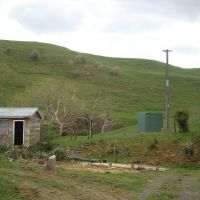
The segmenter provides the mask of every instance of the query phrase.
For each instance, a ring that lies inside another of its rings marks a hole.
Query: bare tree
[[[69,129],[73,127],[78,117],[81,117],[82,113],[81,107],[79,106],[77,100],[76,102],[75,98],[68,98],[64,97],[63,99],[59,98],[58,98],[56,103],[51,109],[52,116],[56,123],[57,124],[59,125],[59,131],[60,135],[62,135],[64,131],[65,128]]]
[[[47,80],[40,83],[29,88],[21,95],[18,94],[13,100],[14,103],[9,104],[12,106],[37,106],[39,107],[43,117],[42,120],[42,124],[48,129],[52,127],[58,128],[59,134],[62,135],[68,133],[73,133],[74,136],[81,128],[88,128],[88,138],[93,138],[93,132],[96,121],[94,120],[100,116],[101,120],[101,126],[100,131],[103,133],[107,127],[112,124],[111,115],[112,106],[110,98],[106,98],[100,93],[92,102],[88,104],[87,109],[76,96],[77,90],[72,87],[65,84],[61,82],[55,82],[55,80]],[[82,127],[78,127],[80,122],[84,125]]]
[[[93,134],[93,120],[96,115],[95,110],[96,110],[96,106],[98,101],[98,98],[96,98],[93,102],[91,108],[90,106],[91,111],[89,112],[88,113],[85,109],[85,106],[83,106],[83,108],[85,111],[85,115],[79,118],[86,120],[89,130],[88,139],[91,138],[92,140]]]
[[[108,114],[104,114],[102,115],[101,116],[102,120],[103,118],[103,123],[101,129],[101,133],[104,133],[105,130],[108,126],[112,125],[112,121]]]
[[[100,117],[102,118],[103,122],[101,129],[101,133],[104,133],[105,129],[109,126],[112,125],[111,112],[112,114],[112,102],[110,97],[106,96],[106,97],[103,95],[101,95],[101,113]]]
[[[22,98],[19,96],[15,100],[15,105],[26,106],[33,106],[37,105],[40,109],[43,117],[41,122],[47,127],[55,127],[59,129],[59,134],[62,135],[66,129],[75,128],[75,122],[77,118],[82,116],[83,111],[82,110],[82,106],[80,102],[76,97],[77,90],[70,86],[64,85],[62,82],[48,81],[35,85],[26,92],[25,93],[26,98]]]
[[[64,90],[66,89],[60,85],[56,85],[50,89],[54,91],[51,91],[50,95],[47,95],[47,99],[45,101],[43,105],[44,111],[47,117],[47,121],[49,125],[51,125],[55,126],[59,128],[59,134],[63,136],[65,129],[72,129],[75,125],[76,120],[77,118],[82,116],[82,107],[79,101],[76,97],[76,90],[74,90],[72,94],[71,94]]]
[[[106,128],[107,127],[112,124],[112,121],[110,117],[111,111],[112,110],[111,99],[109,98],[104,98],[104,97],[101,92],[100,95],[92,101],[92,102],[89,107],[89,111],[85,111],[86,113],[84,117],[84,118],[88,124],[89,134],[88,133],[88,138],[92,138],[93,136],[93,129],[95,125],[95,119],[97,118],[99,111],[101,114],[99,115],[103,122],[101,128],[101,133],[105,133],[104,132]]]

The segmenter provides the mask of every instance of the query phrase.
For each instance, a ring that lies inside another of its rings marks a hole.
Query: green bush
[[[60,161],[65,160],[66,160],[67,156],[69,152],[69,151],[62,147],[59,147],[53,150],[53,154],[56,156],[56,160]]]
[[[5,153],[5,156],[9,158],[11,158],[15,160],[21,158],[22,158],[22,153],[21,148],[20,148],[16,146],[12,146],[12,147],[8,149]]]
[[[103,65],[99,64],[95,64],[94,66],[97,70],[101,70],[103,67]]]
[[[125,145],[121,146],[121,150],[120,154],[123,156],[132,156],[133,154],[133,150],[132,150],[130,145],[128,144],[123,144]]]
[[[10,158],[16,160],[21,158],[24,159],[47,159],[52,152],[55,147],[50,143],[48,142],[43,142],[43,143],[36,145],[34,145],[30,147],[23,147],[13,146],[7,149],[4,154],[6,156],[4,157]]]
[[[74,61],[73,60],[69,60],[67,64],[69,66],[73,66],[74,65]]]
[[[73,78],[77,78],[80,77],[81,71],[79,69],[75,69],[71,71],[71,74]]]
[[[107,150],[106,148],[108,154],[112,154],[117,153],[118,154],[120,150],[120,144],[115,140],[108,142],[107,146]]]
[[[154,150],[158,149],[158,145],[157,147],[158,142],[157,137],[156,139],[155,137],[153,142],[149,144],[148,149],[150,150]]]
[[[32,60],[39,60],[40,58],[40,54],[39,50],[35,49],[31,52],[30,57]]]
[[[77,136],[87,136],[88,134],[88,129],[84,129],[80,130],[77,134]]]
[[[179,128],[179,132],[188,132],[189,129],[188,126],[189,113],[186,111],[177,111],[175,114],[175,120],[178,124]]]
[[[119,76],[121,73],[121,71],[119,67],[116,66],[112,68],[110,74],[113,76]]]
[[[181,150],[183,155],[189,157],[195,156],[194,155],[194,146],[192,142],[187,142],[181,145],[182,147],[182,149]]]
[[[76,63],[81,64],[86,64],[87,61],[86,60],[83,56],[79,55],[77,55],[75,59]]]
[[[155,143],[151,143],[148,148],[150,150],[156,150],[157,149],[157,145]]]
[[[50,141],[46,141],[42,142],[39,146],[41,151],[42,150],[46,152],[52,151],[55,147]],[[37,144],[36,148],[38,146]]]
[[[188,141],[181,144],[181,154],[186,157],[190,159],[200,161],[200,136],[197,136],[195,137],[191,140]]]
[[[49,155],[50,157],[50,152],[41,151],[37,151],[35,152],[29,151],[28,156],[26,159],[44,159],[44,160],[48,159]]]
[[[10,55],[12,51],[12,48],[8,47],[5,49],[5,53],[8,55]]]

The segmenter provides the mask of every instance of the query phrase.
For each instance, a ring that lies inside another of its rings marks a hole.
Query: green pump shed
[[[139,131],[142,132],[158,132],[162,130],[163,128],[163,114],[161,113],[152,113],[144,112],[140,112],[139,115],[138,119],[139,125]]]

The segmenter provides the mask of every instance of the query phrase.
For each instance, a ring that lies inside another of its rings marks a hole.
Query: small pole
[[[171,52],[171,50],[167,49],[162,51],[166,53],[166,66],[165,81],[166,83],[165,84],[166,100],[166,131],[169,131],[170,125],[169,126],[170,118],[170,92],[169,88],[170,90],[169,74],[168,66],[169,56],[169,52]]]

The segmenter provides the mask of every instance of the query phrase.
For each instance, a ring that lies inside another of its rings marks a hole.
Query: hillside
[[[0,200],[47,199],[47,200],[78,199],[82,200],[87,199],[128,199],[200,199],[199,183],[200,177],[199,165],[200,161],[200,69],[184,69],[170,65],[171,91],[171,116],[178,109],[188,110],[190,115],[189,124],[189,133],[162,132],[158,133],[139,133],[137,127],[137,116],[139,111],[165,112],[165,64],[157,61],[140,59],[111,58],[75,52],[63,47],[48,44],[33,42],[21,42],[0,40],[0,106],[16,106],[21,99],[21,106],[27,106],[26,99],[34,97],[33,101],[38,98],[37,90],[45,89],[44,84],[51,86],[58,82],[67,86],[68,89],[75,88],[77,97],[90,109],[93,101],[100,96],[109,99],[109,103],[106,108],[110,109],[111,116],[114,121],[124,127],[101,134],[96,134],[91,140],[84,136],[78,136],[75,140],[68,136],[61,136],[53,129],[41,129],[41,143],[29,148],[0,148]],[[93,158],[110,163],[116,162],[121,163],[137,163],[169,167],[167,172],[136,170],[129,170],[113,168],[87,167],[82,163],[72,161],[68,162],[70,155],[74,155],[89,159]],[[47,160],[52,153],[56,155],[58,161],[55,172],[48,172],[46,166]],[[34,49],[38,51],[38,59],[31,58]],[[112,68],[117,69],[117,74],[111,75]],[[101,106],[96,111],[97,115],[102,113]],[[173,127],[173,117],[170,125]]]
[[[0,40],[0,85],[1,95],[0,102],[1,106],[12,106],[14,97],[22,93],[35,84],[50,79],[54,81],[61,80],[77,89],[77,96],[88,104],[101,94],[111,99],[112,105],[112,118],[122,125],[131,125],[136,124],[138,111],[155,111],[163,112],[165,108],[165,90],[164,86],[165,70],[165,64],[157,61],[141,59],[112,58],[92,55],[75,52],[63,47],[53,45],[34,42],[22,42],[8,41]],[[191,121],[195,128],[199,127],[200,109],[200,77],[200,69],[186,69],[170,66],[171,88],[171,96],[172,112],[178,109],[186,109],[190,111]],[[36,48],[40,53],[40,59],[34,60],[30,58],[30,54]],[[117,77],[110,74],[111,69],[116,66],[120,69],[120,73]]]

